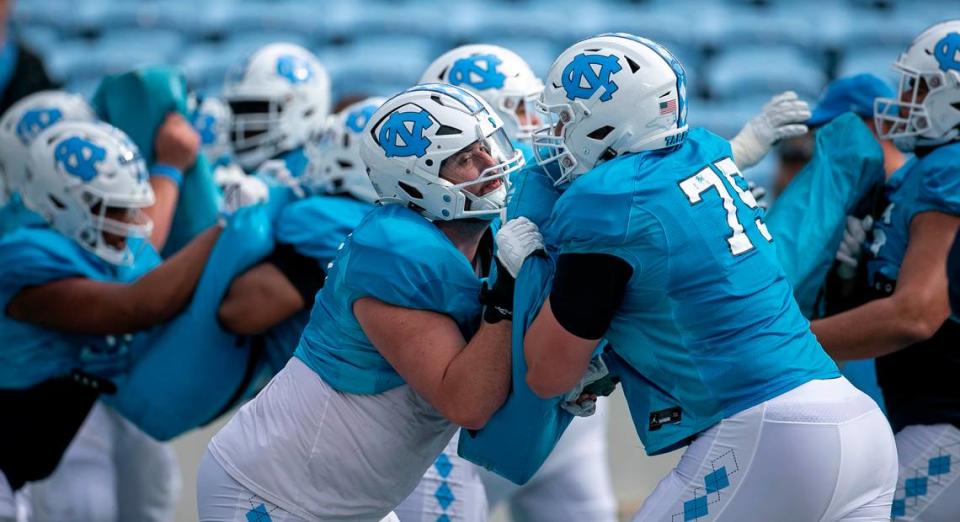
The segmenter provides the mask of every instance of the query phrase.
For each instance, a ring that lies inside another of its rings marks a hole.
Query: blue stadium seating
[[[765,46],[767,47],[741,47],[721,53],[705,66],[703,79],[706,83],[711,94],[721,100],[728,100],[746,96],[771,94],[790,89],[795,91],[802,96],[816,97],[827,81],[827,76],[818,62],[795,48]]]
[[[145,0],[18,0],[13,18],[21,38],[45,58],[51,76],[89,94],[99,76],[141,63],[180,63],[192,87],[218,92],[226,70],[246,54],[270,41],[291,41],[315,50],[330,70],[336,94],[356,91],[391,94],[415,81],[428,62],[457,43],[486,42],[507,46],[525,58],[542,75],[562,50],[577,39],[600,32],[627,31],[659,40],[679,57],[687,69],[691,95],[698,97],[691,106],[691,122],[702,122],[721,133],[735,132],[771,94],[790,88],[813,100],[829,78],[867,71],[894,79],[888,65],[922,28],[950,15],[939,0],[891,0],[892,8],[880,9],[873,0],[727,0],[721,3],[702,0],[600,0],[592,2],[573,0],[471,0],[442,3],[432,0]]]

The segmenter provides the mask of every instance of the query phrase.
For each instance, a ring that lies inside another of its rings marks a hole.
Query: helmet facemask
[[[499,129],[491,135],[452,155],[441,163],[440,180],[442,184],[446,184],[449,190],[459,192],[464,198],[462,210],[459,217],[493,219],[505,208],[510,174],[519,170],[523,165],[522,153],[514,149],[503,130]],[[466,155],[474,153],[470,150],[476,145],[491,157],[495,164],[482,170],[474,180],[455,183],[444,177],[447,166],[459,161]],[[471,191],[471,187],[479,187],[499,181],[499,186],[485,193],[477,194]]]
[[[943,69],[925,62],[934,60],[924,53],[919,61],[916,56],[923,50],[922,44],[915,44],[893,64],[893,69],[900,74],[897,98],[877,98],[874,103],[874,121],[879,138],[893,140],[896,146],[907,153],[919,146],[935,146],[956,140],[960,134],[960,74],[956,69]]]
[[[284,109],[282,101],[274,99],[251,99],[247,100],[231,100],[229,104],[233,114],[233,118],[230,133],[230,140],[238,163],[246,170],[256,169],[260,164],[282,152],[280,145],[285,138],[279,121]]]

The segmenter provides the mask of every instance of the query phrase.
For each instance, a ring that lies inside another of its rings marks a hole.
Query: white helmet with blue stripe
[[[24,168],[27,161],[28,147],[35,137],[49,126],[65,121],[96,121],[97,117],[91,107],[80,95],[63,91],[40,91],[23,98],[11,106],[0,118],[0,176],[6,183],[9,192],[22,192],[25,181]]]
[[[381,203],[395,203],[407,205],[431,220],[451,220],[469,218],[494,219],[506,205],[507,176],[523,167],[524,161],[522,153],[514,149],[503,128],[503,122],[492,108],[484,100],[464,89],[446,84],[421,84],[410,88],[384,102],[370,118],[364,131],[360,152],[371,181],[380,197]],[[481,147],[477,152],[488,165],[472,179],[455,183],[442,176],[446,161],[476,144]]]
[[[226,102],[219,98],[211,96],[192,97],[190,101],[193,106],[188,109],[192,125],[201,138],[201,150],[211,164],[228,160],[232,154],[230,134],[232,126],[232,112]]]
[[[298,45],[287,43],[272,43],[259,49],[228,72],[223,89],[223,97],[228,103],[233,114],[231,140],[236,161],[247,171],[255,170],[265,161],[304,145],[311,136],[320,131],[329,113],[330,97],[330,81],[327,72],[316,56]]]
[[[541,128],[535,109],[535,103],[544,89],[543,82],[534,74],[530,66],[516,53],[500,46],[485,44],[471,44],[458,47],[445,53],[432,62],[420,79],[421,83],[440,82],[466,88],[475,92],[491,105],[504,122],[506,132],[511,139],[528,139],[534,131]]]
[[[951,20],[936,24],[922,32],[899,57],[892,67],[901,74],[897,98],[876,98],[874,116],[878,133],[881,138],[892,139],[899,149],[910,152],[917,146],[934,146],[960,139],[960,20]]]
[[[74,122],[54,124],[34,138],[30,146],[26,170],[28,181],[22,194],[24,204],[43,218],[52,228],[73,239],[84,248],[110,263],[128,266],[135,259],[126,239],[134,237],[144,238],[149,236],[153,224],[142,210],[154,203],[154,194],[149,182],[145,163],[136,146],[124,132],[103,122]]]
[[[338,113],[330,117],[321,136],[307,144],[306,149],[309,161],[301,183],[310,191],[316,193],[340,194],[345,193],[363,201],[376,202],[378,196],[371,183],[360,155],[360,142],[363,136],[363,131],[375,111],[386,99],[381,97],[372,97],[354,103],[344,108]]]
[[[534,133],[534,151],[539,164],[549,167],[548,172],[560,170],[557,184],[566,183],[594,168],[599,163],[622,154],[673,147],[682,143],[687,133],[687,108],[685,72],[681,64],[666,48],[648,39],[624,33],[609,33],[586,39],[575,44],[562,53],[549,70],[539,108],[558,124]]]

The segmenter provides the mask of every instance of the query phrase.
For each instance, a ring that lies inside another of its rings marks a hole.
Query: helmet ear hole
[[[412,198],[417,199],[423,199],[423,195],[421,191],[406,182],[400,181],[397,185]]]
[[[601,141],[607,137],[615,128],[609,125],[608,125],[597,128],[588,134],[587,133],[587,137],[596,140]]]

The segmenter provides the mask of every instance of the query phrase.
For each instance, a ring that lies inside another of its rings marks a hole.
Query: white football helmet
[[[405,204],[432,220],[451,220],[467,218],[494,219],[505,206],[508,175],[522,168],[524,161],[522,153],[514,149],[503,128],[503,122],[486,102],[466,90],[446,84],[421,84],[408,89],[384,102],[371,117],[363,135],[360,153],[381,202]],[[455,184],[439,176],[445,160],[480,141],[496,164],[482,171],[476,180]],[[474,195],[465,189],[490,183],[501,179],[499,186],[483,195]]]
[[[900,73],[898,99],[880,98],[875,99],[875,122],[880,138],[892,139],[898,148],[908,152],[914,150],[916,146],[933,146],[956,140],[960,135],[960,53],[960,20],[951,20],[936,24],[922,32],[899,57],[892,68]]]
[[[232,112],[226,102],[219,98],[210,96],[204,96],[193,100],[194,106],[189,112],[191,116],[191,123],[201,138],[201,150],[212,164],[232,155],[230,134],[232,126]]]
[[[533,72],[529,65],[517,54],[500,46],[484,44],[472,44],[458,47],[447,52],[432,62],[420,79],[421,83],[445,83],[469,89],[478,94],[495,109],[505,125],[505,130],[511,139],[527,139],[535,131],[542,127],[535,103],[544,89],[544,84]],[[518,111],[523,111],[524,121],[520,117]]]
[[[315,133],[320,130],[329,113],[330,95],[330,80],[324,67],[314,55],[302,47],[287,43],[273,43],[259,49],[227,73],[223,94],[233,113],[231,140],[237,162],[248,171],[253,171],[266,160],[301,146]]]
[[[27,148],[35,136],[48,127],[61,121],[96,121],[97,117],[87,102],[79,95],[63,91],[41,91],[23,98],[11,106],[0,119],[0,178],[4,178],[10,193],[23,191],[24,173],[28,152]]]
[[[687,133],[687,105],[685,72],[679,61],[665,48],[653,41],[625,33],[609,33],[580,41],[564,51],[551,67],[539,106],[557,125],[539,130],[534,134],[533,147],[538,163],[546,167],[548,172],[560,171],[555,183],[564,184],[587,172],[601,162],[622,154],[673,147],[682,143]]]
[[[371,97],[348,106],[330,118],[322,135],[316,140],[311,140],[306,149],[309,160],[308,167],[301,181],[314,193],[326,193],[330,194],[345,193],[363,201],[376,202],[378,196],[371,183],[360,155],[360,144],[365,126],[378,107],[386,100],[381,97]]]
[[[31,142],[26,170],[27,182],[22,196],[26,205],[42,217],[53,228],[76,241],[84,248],[113,265],[130,265],[135,258],[126,241],[117,238],[148,237],[152,228],[151,220],[140,210],[154,204],[154,194],[149,182],[145,163],[136,146],[122,131],[102,122],[65,122],[49,127]]]

